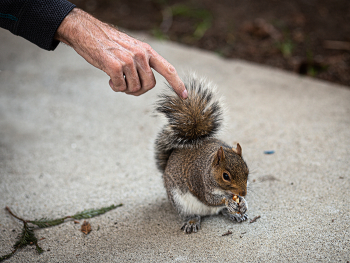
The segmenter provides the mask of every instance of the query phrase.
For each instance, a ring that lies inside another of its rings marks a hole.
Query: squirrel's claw
[[[238,222],[246,221],[248,219],[248,215],[246,214],[241,215],[237,214],[237,216],[235,218],[237,221]]]
[[[241,214],[237,212],[233,213],[227,208],[225,208],[220,212],[225,216],[229,218],[229,219],[233,221],[242,222],[248,219],[248,215],[246,214]]]
[[[195,216],[193,217],[188,218],[190,219],[185,220],[185,222],[181,229],[182,230],[187,234],[194,233],[192,232],[196,233],[200,228],[201,221],[201,217],[199,216]]]

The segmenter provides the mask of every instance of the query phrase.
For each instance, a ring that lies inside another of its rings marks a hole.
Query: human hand
[[[147,44],[133,38],[102,22],[83,11],[75,7],[63,21],[56,32],[55,39],[65,43],[70,46],[89,63],[105,72],[109,75],[110,79],[109,83],[112,89],[117,92],[123,92],[137,96],[142,94],[153,88],[156,83],[151,67],[163,76],[178,95],[183,99],[187,99],[187,91],[183,83],[179,77],[174,67],[156,52]]]

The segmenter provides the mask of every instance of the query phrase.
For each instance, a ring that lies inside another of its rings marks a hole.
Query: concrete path
[[[16,214],[26,219],[51,218],[74,214],[88,208],[96,208],[122,203],[122,207],[90,220],[92,231],[88,236],[80,232],[81,223],[67,222],[59,226],[36,231],[40,246],[46,251],[39,256],[31,245],[18,252],[9,262],[348,262],[350,256],[350,89],[336,85],[237,60],[224,60],[215,54],[167,42],[161,42],[136,33],[138,38],[146,41],[180,71],[193,70],[217,84],[219,93],[227,103],[226,128],[220,137],[230,143],[239,142],[251,171],[248,198],[250,217],[261,216],[255,223],[233,223],[219,215],[204,219],[201,231],[195,234],[185,235],[180,231],[181,221],[167,200],[160,173],[156,169],[153,157],[153,141],[163,122],[161,118],[153,116],[153,103],[164,85],[164,79],[157,74],[157,87],[143,96],[135,97],[114,93],[108,86],[108,76],[91,66],[67,46],[61,45],[53,52],[44,51],[0,28],[0,255],[9,253],[23,225],[4,210],[8,205]],[[274,150],[275,154],[265,155],[266,150]],[[231,235],[221,236],[230,229]]]

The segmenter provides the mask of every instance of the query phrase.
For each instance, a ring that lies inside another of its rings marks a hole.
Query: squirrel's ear
[[[222,145],[218,150],[216,156],[216,164],[219,165],[220,163],[220,162],[224,161],[225,157],[223,147],[222,149]]]
[[[242,157],[242,149],[239,143],[237,143],[237,148],[235,149],[236,148],[232,148],[233,151]]]

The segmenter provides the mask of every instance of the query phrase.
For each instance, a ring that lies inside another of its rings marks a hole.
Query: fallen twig
[[[232,231],[229,230],[225,233],[221,235],[223,236],[227,236],[233,233],[232,232]]]
[[[260,215],[255,217],[250,221],[250,223],[254,223],[255,221],[261,217]]]
[[[21,233],[18,237],[16,242],[13,247],[15,249],[10,253],[0,257],[0,262],[1,262],[13,256],[17,250],[24,247],[28,245],[35,245],[36,249],[39,254],[43,252],[43,250],[38,244],[38,240],[34,233],[34,227],[29,225],[30,224],[36,225],[39,228],[43,228],[55,226],[64,223],[66,219],[84,219],[91,218],[96,216],[101,215],[109,211],[118,207],[122,206],[122,204],[117,205],[112,205],[108,207],[104,207],[99,209],[93,209],[85,210],[72,216],[67,216],[62,218],[56,219],[51,219],[43,218],[39,220],[25,220],[17,216],[11,211],[9,207],[5,208],[9,213],[13,217],[23,222],[23,228]],[[88,233],[89,231],[85,231]],[[42,240],[43,238],[39,239]]]

